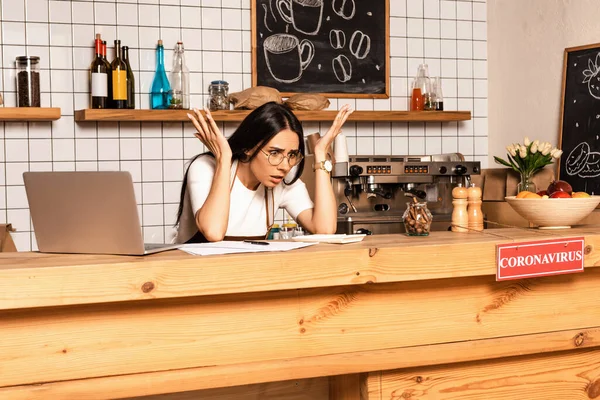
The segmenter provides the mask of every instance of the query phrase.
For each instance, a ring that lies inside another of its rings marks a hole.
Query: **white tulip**
[[[538,147],[536,143],[534,142],[533,142],[530,148],[530,150],[531,154],[535,154],[538,150]]]
[[[563,151],[558,149],[556,149],[557,151],[551,156],[556,159],[557,159],[562,155]]]
[[[534,145],[538,148],[540,148],[540,141],[536,139],[532,144],[532,146]]]
[[[511,145],[510,147],[509,145],[510,149],[509,152],[512,157],[516,157],[516,151],[515,147]]]
[[[546,142],[544,147],[542,151],[541,151],[544,156],[549,154],[551,150],[552,146],[550,143]]]
[[[511,144],[507,146],[506,147],[507,152],[509,152],[510,154],[511,150],[514,150],[514,146]]]
[[[521,158],[525,158],[527,155],[527,148],[524,146],[520,146],[519,150],[520,156]]]
[[[526,136],[525,138],[524,136],[524,144],[525,146],[529,146],[531,143],[530,139]]]

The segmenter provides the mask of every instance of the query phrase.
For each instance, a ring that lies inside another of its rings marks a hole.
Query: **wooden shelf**
[[[191,110],[126,110],[104,109],[84,109],[75,111],[75,121],[81,122],[85,121],[140,122],[184,122],[188,121],[187,113]],[[471,111],[385,111],[356,111],[349,116],[349,121],[370,122],[378,121],[407,122],[429,122],[462,121],[471,119]],[[296,111],[295,113],[301,121],[333,121],[338,111]],[[246,110],[232,110],[230,111],[218,111],[212,112],[214,119],[221,122],[240,122],[251,112]]]
[[[49,108],[27,107],[0,107],[0,121],[12,121],[16,122],[39,121],[51,121],[58,120],[61,115],[61,108]]]

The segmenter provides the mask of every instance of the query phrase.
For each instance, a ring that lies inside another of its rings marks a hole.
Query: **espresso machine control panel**
[[[332,173],[332,177],[338,209],[338,233],[355,233],[362,225],[368,232],[379,233],[396,233],[402,230],[401,216],[406,208],[407,194],[428,202],[428,207],[434,216],[434,222],[438,222],[438,229],[445,229],[450,225],[452,209],[452,191],[459,183],[468,186],[470,182],[470,176],[480,174],[480,162],[466,161],[462,155],[457,153],[429,156],[350,156],[348,162],[335,163]]]

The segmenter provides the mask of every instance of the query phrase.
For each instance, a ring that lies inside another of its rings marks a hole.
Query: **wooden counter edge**
[[[356,374],[376,370],[385,370],[509,357],[596,347],[600,346],[600,326],[579,329],[479,340],[349,353],[231,365],[202,367],[86,379],[15,386],[0,388],[0,398],[7,400],[23,400],[38,396],[55,399],[84,398],[88,400],[105,399],[108,393],[114,398],[118,398],[161,394],[176,387],[179,392],[250,384],[325,376]]]
[[[1,255],[0,260],[0,310],[58,306],[244,293],[380,283],[483,276],[494,276],[496,272],[495,260],[496,244],[548,238],[550,236],[516,229],[502,229],[500,233],[479,235],[443,233],[424,240],[411,241],[399,235],[381,235],[353,245],[318,245],[290,252],[231,255],[220,257],[196,257],[181,252],[142,257],[118,257],[110,256],[27,254]],[[600,246],[600,237],[596,227],[570,230],[558,237],[585,236],[586,243],[585,268],[600,266],[600,253],[593,250]]]

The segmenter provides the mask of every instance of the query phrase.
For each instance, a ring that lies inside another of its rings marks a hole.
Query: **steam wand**
[[[352,184],[350,180],[348,179],[346,179],[346,185],[344,191],[345,196],[349,203],[354,213],[357,213],[357,210],[349,196],[352,194]]]

